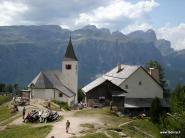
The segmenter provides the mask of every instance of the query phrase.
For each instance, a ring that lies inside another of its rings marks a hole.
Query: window
[[[140,81],[137,83],[140,85],[142,85],[142,82]]]
[[[63,93],[59,93],[59,97],[63,97]]]
[[[69,70],[73,67],[69,64],[67,64],[66,67],[67,70]]]
[[[128,89],[128,85],[125,85],[125,89]]]

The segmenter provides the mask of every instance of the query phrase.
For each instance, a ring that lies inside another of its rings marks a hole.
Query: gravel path
[[[47,137],[47,138],[51,138],[51,136],[54,136],[56,138],[68,138],[70,137],[79,135],[81,130],[83,130],[82,126],[81,128],[80,125],[81,124],[87,123],[92,124],[97,124],[98,121],[99,123],[99,119],[91,117],[79,117],[73,116],[74,112],[75,111],[72,111],[68,112],[62,112],[62,115],[64,118],[62,121],[51,124],[53,125],[53,129],[52,130]],[[65,128],[65,124],[67,120],[69,120],[71,124],[70,126],[69,133],[64,132],[66,131]]]

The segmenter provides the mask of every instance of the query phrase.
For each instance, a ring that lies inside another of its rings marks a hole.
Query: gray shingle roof
[[[132,74],[139,68],[140,68],[140,66],[128,65],[121,64],[121,66],[122,70],[119,72],[118,73],[118,68],[117,66],[110,71],[100,77],[88,84],[84,87],[81,89],[85,92],[87,92],[94,88],[98,86],[107,80],[108,80],[114,84],[118,86],[120,86],[121,82],[122,83]]]
[[[61,78],[58,78],[62,76],[62,72],[59,70],[55,70],[53,71],[48,71],[40,72],[35,78],[28,86],[28,87],[32,84],[34,84],[34,88],[46,88],[44,89],[51,88],[56,89],[60,91],[66,95],[66,96],[71,97],[75,95],[75,93],[66,86],[63,83],[60,79]]]
[[[132,65],[126,65],[122,64],[120,65],[121,67],[121,71],[118,72],[118,66],[117,66],[113,69],[107,73],[105,75],[104,73],[104,78],[110,81],[116,85],[118,86],[122,83],[128,78],[137,70],[142,66]]]
[[[41,72],[39,76],[38,77],[38,78],[35,83],[34,86],[34,87],[45,88],[53,88],[53,85],[51,81],[47,78],[45,74]]]

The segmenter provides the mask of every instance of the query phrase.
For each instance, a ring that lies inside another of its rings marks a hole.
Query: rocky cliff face
[[[94,26],[89,25],[77,30],[71,31],[73,44],[79,61],[79,72],[80,86],[81,86],[89,82],[93,79],[99,74],[103,73],[109,70],[119,63],[128,64],[138,64],[143,65],[150,60],[156,60],[165,65],[167,59],[164,53],[162,53],[161,47],[167,47],[169,47],[169,43],[163,40],[165,42],[159,42],[162,40],[157,40],[154,30],[148,30],[147,32],[139,31],[134,32],[127,35],[123,34],[118,31],[111,33],[107,28],[99,29]],[[60,28],[59,26],[50,25],[46,26],[18,26],[0,27],[0,62],[1,66],[0,71],[0,81],[10,83],[19,83],[23,85],[27,84],[34,78],[36,74],[43,70],[53,69],[57,68],[61,68],[61,62],[65,52],[69,37],[70,30]],[[162,51],[166,51],[166,48]]]
[[[160,40],[155,41],[155,45],[160,51],[163,56],[166,56],[171,54],[175,52],[173,48],[171,46],[171,42],[163,39],[158,39]]]

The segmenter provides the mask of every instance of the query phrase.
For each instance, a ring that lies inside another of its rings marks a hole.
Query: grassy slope
[[[83,136],[79,137],[70,137],[73,138],[110,138],[105,135],[106,134],[100,133],[94,133],[92,134],[87,134]]]
[[[75,116],[94,116],[99,117],[102,121],[103,122],[106,124],[110,124],[114,127],[131,120],[127,117],[119,117],[115,115],[111,112],[109,108],[96,108],[98,109],[94,109],[82,110],[75,113]]]
[[[93,128],[94,128],[94,125],[92,124],[86,123],[84,124],[80,124],[80,127]]]
[[[8,96],[0,96],[0,105],[1,105],[11,100],[12,99]]]
[[[22,114],[16,113],[13,117],[9,118],[6,120],[2,122],[1,123],[2,126],[6,125],[12,122],[22,116],[20,115]]]
[[[0,96],[0,121],[1,125],[5,125],[10,122],[17,118],[18,117],[20,116],[14,116],[18,114],[16,113],[10,113],[10,108],[9,110],[8,104],[5,104],[11,100],[11,97],[7,96]],[[6,121],[2,123],[2,121],[4,121],[5,119]],[[14,118],[11,118],[12,117]]]
[[[92,109],[84,109],[79,111],[74,114],[76,116],[81,116],[85,115],[86,116],[87,115],[91,116],[92,115],[99,115],[97,114],[106,115],[112,115],[112,114],[109,109],[110,108],[96,108]]]
[[[104,123],[108,125],[107,127],[108,127],[108,134],[112,135],[115,138],[120,138],[120,136],[113,132],[109,130],[116,129],[121,129],[123,132],[124,133],[133,138],[140,138],[145,137],[147,136],[143,133],[141,132],[146,132],[151,135],[157,138],[161,138],[160,133],[160,131],[156,125],[155,125],[147,119],[142,120],[138,119],[133,119],[135,120],[131,123],[126,125],[121,128],[118,127],[118,125],[122,124],[131,120],[127,117],[118,117],[111,113],[109,109],[110,108],[103,108],[101,109],[96,109],[82,110],[75,113],[75,116],[96,116],[100,118]],[[88,133],[85,137],[86,138],[91,138],[92,136],[93,135],[93,138],[97,136],[96,135],[96,134],[89,135]],[[137,130],[133,127],[137,127],[139,130]],[[140,129],[142,131],[139,131]],[[97,137],[98,138],[98,135]]]
[[[0,122],[9,118],[15,115],[15,112],[14,114],[10,113],[10,108],[9,110],[8,106],[0,106]]]
[[[161,138],[160,133],[160,131],[156,125],[155,125],[147,119],[143,119],[145,120],[136,120],[133,122],[129,124],[122,127],[123,128],[123,132],[134,138],[146,137],[147,136],[143,133],[141,132],[143,131],[146,132],[151,135],[155,137],[156,138]],[[136,128],[133,127],[136,127],[142,131],[138,131]]]
[[[23,125],[21,126],[10,126],[4,130],[2,131],[0,131],[0,138],[45,138],[48,134],[50,131],[52,127],[48,125],[47,126],[37,127],[31,127],[28,125]]]
[[[111,131],[107,131],[108,134],[113,138],[122,138],[118,133]]]

